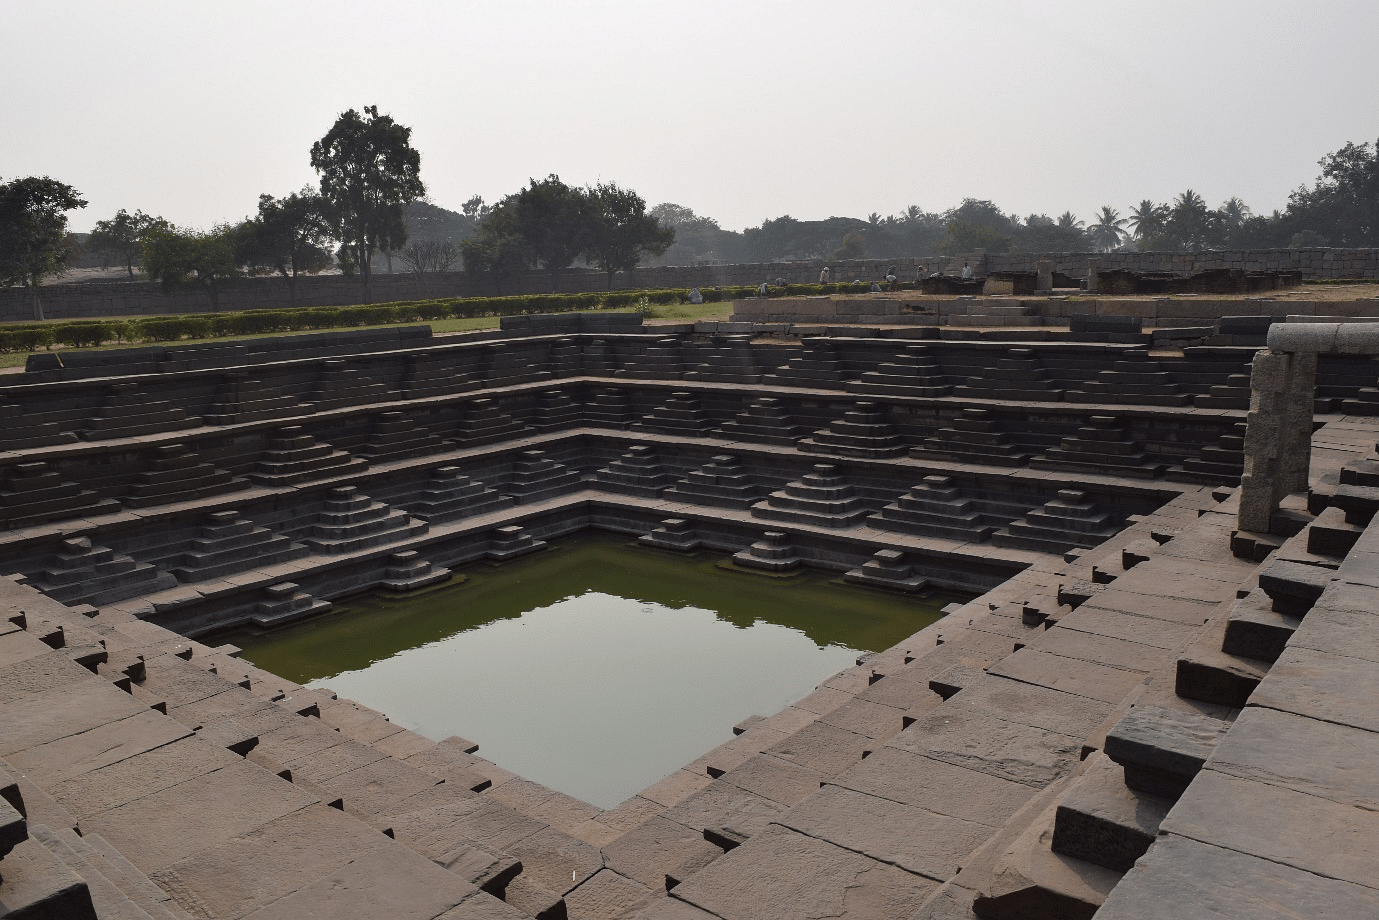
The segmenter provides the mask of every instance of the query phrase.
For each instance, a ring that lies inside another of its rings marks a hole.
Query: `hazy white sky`
[[[1104,203],[1125,211],[1146,197],[1164,201],[1191,186],[1213,206],[1234,193],[1259,212],[1283,206],[1291,189],[1318,176],[1317,159],[1345,143],[1379,138],[1379,2],[1246,0],[877,2],[553,2],[293,2],[161,0],[1,0],[0,178],[47,174],[76,186],[91,203],[71,221],[78,231],[124,207],[162,215],[182,226],[205,226],[251,214],[261,191],[282,195],[314,180],[308,150],[343,110],[373,104],[411,128],[432,201],[454,209],[476,192],[491,202],[550,172],[575,185],[610,179],[638,191],[652,204],[673,200],[736,230],[787,213],[802,219],[898,212],[911,203],[939,212],[971,195],[1017,213],[1073,211],[1085,220]]]

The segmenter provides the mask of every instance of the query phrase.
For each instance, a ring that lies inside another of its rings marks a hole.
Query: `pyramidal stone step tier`
[[[546,549],[548,545],[545,541],[536,540],[519,525],[508,525],[491,531],[489,546],[485,554],[486,559],[496,562],[503,562]]]
[[[436,566],[420,557],[416,551],[408,550],[392,554],[389,558],[384,579],[380,586],[390,591],[403,592],[416,590],[448,580],[453,573],[450,569]]]
[[[653,448],[640,443],[631,447],[616,460],[594,474],[594,485],[601,490],[651,499],[660,498],[663,491],[674,482],[674,477],[664,470]]]
[[[201,418],[190,415],[182,406],[171,401],[152,398],[133,383],[119,383],[111,386],[101,409],[80,434],[84,440],[92,441],[131,437],[198,427],[202,424]]]
[[[200,536],[192,540],[188,549],[173,561],[172,573],[180,582],[193,583],[224,577],[229,574],[291,561],[310,553],[308,547],[246,519],[237,511],[230,510],[212,513],[200,527]]]
[[[293,392],[275,386],[245,372],[232,372],[222,376],[217,398],[205,418],[206,424],[223,425],[296,417],[310,413],[313,407],[304,403]]]
[[[574,338],[563,337],[556,340],[552,345],[550,351],[549,367],[552,377],[559,378],[578,376],[582,373],[583,358],[581,346]]]
[[[313,551],[333,555],[349,553],[418,536],[428,531],[428,523],[410,517],[407,513],[361,494],[352,485],[330,489],[324,508],[308,530],[303,540]]]
[[[723,337],[713,345],[700,351],[700,364],[696,369],[685,372],[682,376],[683,380],[744,384],[759,384],[763,378],[750,347],[750,335],[732,335]]]
[[[518,348],[506,343],[487,347],[485,385],[491,388],[552,379],[552,374],[548,368],[549,352],[545,344],[538,341],[532,347]]]
[[[751,569],[755,569],[770,573],[784,573],[799,569],[804,561],[797,555],[786,534],[782,532],[768,531],[763,534],[761,540],[750,545],[747,549],[734,554],[732,560],[735,565]]]
[[[581,352],[581,365],[578,372],[586,376],[609,377],[614,376],[618,365],[616,354],[605,339],[593,339],[583,342]]]
[[[278,430],[270,439],[268,448],[248,476],[252,481],[269,486],[283,486],[316,479],[359,473],[368,468],[368,461],[353,457],[345,451],[335,449],[328,443],[318,442],[299,426],[289,426]]]
[[[249,482],[201,461],[198,455],[180,443],[155,448],[149,468],[137,475],[127,494],[122,500],[124,504],[137,508],[166,503],[195,500],[248,488]]]
[[[322,363],[315,389],[309,400],[312,404],[313,411],[325,411],[338,408],[391,401],[401,394],[395,394],[384,384],[370,377],[344,359],[326,359]]]
[[[884,549],[875,553],[873,558],[860,567],[846,572],[842,578],[846,582],[894,591],[913,593],[925,589],[929,584],[928,579],[914,573],[913,566],[905,561],[905,553],[891,549]]]
[[[766,500],[752,506],[752,514],[756,517],[834,528],[845,528],[857,525],[868,515],[869,511],[863,500],[846,481],[836,466],[829,464],[819,464],[799,480],[788,484],[785,489],[771,493]]]
[[[1024,401],[1062,401],[1063,391],[1055,387],[1032,349],[1013,348],[1008,350],[1005,357],[985,368],[979,376],[970,377],[964,385],[953,387],[953,396],[967,398]]]
[[[16,451],[39,447],[77,442],[78,438],[74,432],[63,430],[58,423],[47,420],[41,413],[25,414],[20,405],[7,399],[0,398],[0,450]]]
[[[1100,370],[1094,380],[1083,383],[1079,389],[1065,391],[1065,400],[1069,402],[1092,403],[1110,403],[1168,406],[1188,405],[1192,400],[1191,394],[1183,393],[1159,362],[1146,360],[1140,355],[1140,360],[1116,361],[1110,370]]]
[[[1026,465],[1031,455],[1010,441],[987,409],[965,409],[946,428],[940,429],[935,437],[925,439],[923,443],[910,451],[910,457],[921,460],[941,459],[967,463],[1012,467]]]
[[[1153,461],[1128,435],[1113,416],[1092,416],[1086,426],[1079,428],[1076,435],[1063,438],[1059,447],[1050,448],[1042,457],[1037,457],[1029,463],[1034,468],[1081,472],[1107,473],[1144,478],[1155,478],[1165,471],[1167,464]]]
[[[680,518],[672,518],[661,521],[660,525],[649,533],[639,537],[638,541],[641,545],[679,552],[693,552],[703,544],[688,521]]]
[[[464,475],[459,467],[447,466],[433,471],[419,499],[404,504],[409,513],[433,525],[488,513],[512,506],[515,500]]]
[[[1210,386],[1207,394],[1197,396],[1194,401],[1194,406],[1200,408],[1246,410],[1250,408],[1251,389],[1249,374],[1237,374],[1228,376],[1226,384]]]
[[[798,445],[799,451],[865,458],[881,458],[897,456],[907,452],[907,447],[894,427],[887,421],[884,407],[874,402],[865,401],[858,403],[841,418],[831,423],[829,427],[815,432],[812,437],[804,439]]]
[[[401,387],[403,396],[407,399],[416,399],[454,394],[479,389],[481,385],[470,371],[470,367],[460,359],[464,352],[453,351],[427,352],[409,356]]]
[[[50,566],[26,581],[50,597],[69,606],[90,604],[97,607],[176,586],[176,581],[172,575],[108,548],[94,544],[89,537],[71,537],[62,540]]]
[[[946,397],[952,389],[928,346],[916,345],[907,347],[904,352],[893,361],[880,364],[876,370],[863,373],[858,380],[846,382],[845,387],[849,392],[883,395],[926,397]]]
[[[762,490],[758,483],[741,465],[735,455],[724,454],[714,456],[700,469],[692,471],[662,494],[665,499],[718,507],[746,509],[761,498]]]
[[[485,397],[467,402],[462,419],[457,427],[455,440],[461,448],[485,445],[526,436],[534,433],[533,429],[523,424],[501,410],[497,403]]]
[[[564,390],[549,390],[538,395],[537,411],[531,425],[541,432],[579,427],[584,424],[584,415],[583,406],[574,400]]]
[[[1059,490],[1056,498],[991,536],[991,542],[996,545],[1062,554],[1072,547],[1092,548],[1113,536],[1120,530],[1111,515],[1099,511],[1083,492],[1076,490]]]
[[[16,464],[7,471],[0,492],[0,524],[11,529],[73,516],[112,513],[121,509],[114,499],[105,499],[73,482],[66,481],[44,461]]]
[[[451,445],[425,427],[419,427],[411,417],[401,411],[388,411],[378,415],[368,441],[358,450],[372,462],[382,462],[435,453],[451,449]]]
[[[801,355],[789,358],[785,364],[764,377],[764,382],[771,385],[832,389],[842,389],[849,375],[846,365],[838,359],[835,347],[826,341],[806,340]]]
[[[874,527],[926,536],[936,536],[969,542],[984,542],[1000,526],[991,521],[991,516],[979,509],[973,500],[965,497],[949,476],[931,475],[868,519]],[[1014,513],[1000,524],[1013,518]]]
[[[586,406],[584,414],[588,426],[616,429],[625,429],[632,419],[632,411],[629,399],[626,393],[619,389],[611,388],[601,388],[593,391],[591,400]]]
[[[616,371],[616,376],[622,378],[630,378],[664,380],[675,380],[680,378],[683,368],[680,341],[675,338],[663,338],[647,344],[635,343],[632,352],[626,355],[621,368]]]
[[[1374,416],[1379,415],[1379,387],[1361,387],[1356,392],[1354,396],[1341,400],[1341,411],[1347,414],[1353,415]]]
[[[511,478],[506,491],[518,504],[530,504],[582,489],[582,479],[580,473],[548,458],[543,450],[522,451],[514,465]]]
[[[258,626],[266,628],[273,627],[327,612],[333,607],[331,603],[314,597],[304,591],[295,583],[284,582],[264,588],[261,600],[256,603],[251,621]]]
[[[674,392],[663,405],[630,426],[634,430],[646,430],[665,434],[689,436],[706,436],[714,425],[702,409],[698,396],[689,392]]]
[[[735,440],[773,444],[792,447],[808,433],[808,429],[793,423],[783,404],[777,398],[764,397],[752,400],[749,406],[714,432],[715,436]]]

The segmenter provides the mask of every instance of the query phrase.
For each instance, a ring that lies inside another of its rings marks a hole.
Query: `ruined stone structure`
[[[638,918],[644,920],[795,918],[1364,917],[1379,914],[1377,656],[1379,418],[1338,412],[1372,405],[1379,367],[1367,354],[1320,347],[1302,364],[1241,342],[1150,352],[1149,343],[990,336],[971,329],[925,342],[891,330],[692,325],[651,329],[529,318],[526,331],[431,338],[423,328],[113,353],[0,379],[6,426],[0,480],[0,916],[83,918]],[[805,566],[832,571],[865,590],[960,589],[978,596],[920,633],[843,671],[785,709],[743,722],[723,744],[607,812],[511,774],[461,738],[426,739],[361,706],[260,671],[212,636],[230,624],[275,625],[328,614],[332,599],[372,586],[396,591],[441,581],[456,564],[514,559],[587,527],[634,535],[650,550],[711,553],[738,569],[778,575]],[[1267,517],[1250,516],[1262,478],[1268,478]],[[1256,403],[1238,394],[1254,363]],[[1287,380],[1316,380],[1306,400]]]

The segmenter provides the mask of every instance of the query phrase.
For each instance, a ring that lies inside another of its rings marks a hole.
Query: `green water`
[[[588,533],[561,541],[548,551],[498,567],[477,564],[463,569],[468,582],[402,601],[374,594],[351,598],[325,617],[258,636],[246,633],[227,636],[257,666],[308,686],[323,686],[387,714],[396,723],[437,740],[455,734],[480,743],[480,755],[527,778],[602,807],[615,805],[731,737],[731,726],[752,714],[769,715],[810,692],[816,684],[852,664],[860,651],[886,649],[932,622],[954,595],[935,593],[919,600],[832,582],[833,576],[811,572],[786,580],[718,570],[719,553],[685,557],[628,545],[626,538]]]

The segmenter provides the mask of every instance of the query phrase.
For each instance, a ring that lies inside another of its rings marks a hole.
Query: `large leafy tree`
[[[1131,212],[1129,221],[1133,226],[1133,239],[1142,244],[1140,248],[1145,250],[1148,241],[1161,235],[1168,219],[1169,211],[1168,206],[1145,198]]]
[[[390,115],[380,115],[376,106],[368,106],[360,113],[352,109],[340,115],[328,133],[311,147],[311,164],[320,174],[321,195],[330,206],[336,234],[348,251],[348,261],[358,268],[365,290],[365,301],[370,300],[371,259],[374,252],[399,250],[406,242],[403,207],[426,193],[419,175],[420,155],[410,144],[411,129],[396,123]]]
[[[505,204],[512,209],[516,231],[525,239],[533,259],[549,273],[553,293],[556,291],[556,276],[558,271],[571,265],[580,254],[587,249],[592,225],[591,200],[583,190],[565,185],[555,173],[542,180],[531,179],[528,186],[512,196]]]
[[[635,191],[621,188],[613,183],[601,183],[585,191],[591,206],[589,231],[585,252],[586,259],[606,273],[610,291],[615,273],[635,269],[645,254],[663,254],[675,241],[675,229],[661,226],[654,217],[646,213],[646,202]]]
[[[108,260],[115,259],[126,266],[128,277],[134,278],[134,266],[140,263],[144,239],[149,232],[156,229],[166,229],[169,225],[165,219],[148,215],[138,209],[133,215],[121,208],[113,218],[97,222],[86,241],[86,248],[100,253]]]
[[[87,203],[73,187],[47,177],[27,177],[0,184],[0,285],[20,284],[29,288],[35,319],[44,319],[38,288],[43,278],[61,271],[65,266],[70,253],[68,241],[66,212],[85,207]]]
[[[1291,194],[1286,215],[1301,233],[1310,232],[1334,246],[1351,247],[1379,247],[1379,142],[1358,144],[1351,143],[1319,160],[1323,173],[1312,188],[1304,185]]]
[[[245,228],[241,236],[241,256],[246,263],[271,268],[288,280],[291,300],[296,301],[296,278],[303,273],[315,274],[332,264],[329,244],[332,238],[330,207],[320,195],[308,187],[280,199],[267,194],[260,195],[257,215]]]
[[[527,239],[519,232],[516,213],[510,197],[489,210],[476,231],[462,240],[458,247],[467,272],[488,274],[492,278],[496,292],[501,295],[503,291],[503,281],[510,276],[526,271],[535,264],[535,256]]]
[[[184,284],[199,286],[207,293],[214,308],[219,309],[219,296],[222,288],[240,276],[246,241],[253,233],[253,224],[246,222],[237,226],[219,224],[210,231],[180,230],[172,226],[151,231],[147,234],[142,254],[143,265],[151,281],[159,281],[166,293]]]

